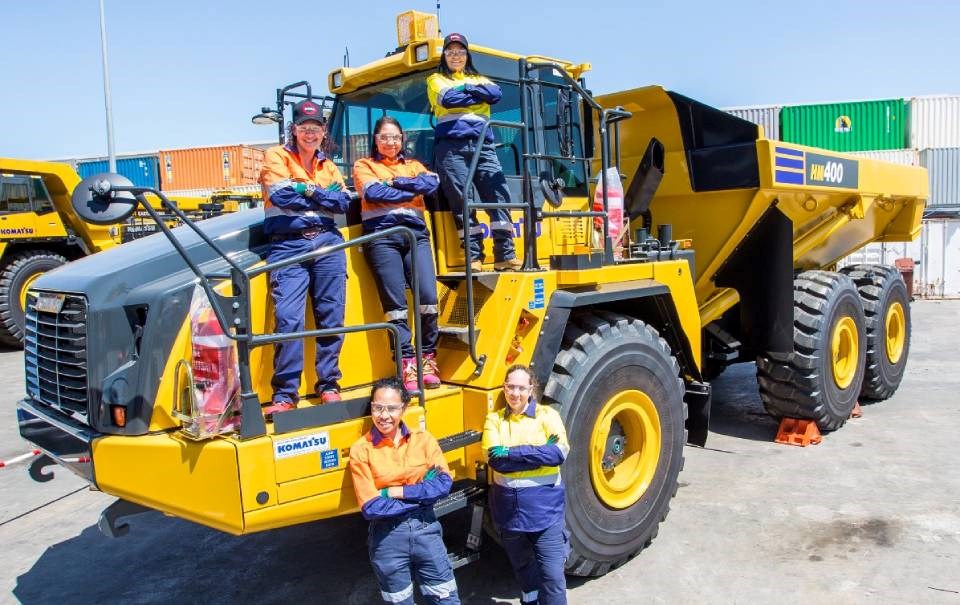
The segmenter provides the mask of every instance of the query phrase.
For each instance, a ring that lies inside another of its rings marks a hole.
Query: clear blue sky
[[[549,55],[594,65],[587,82],[597,94],[655,83],[716,106],[902,97],[930,94],[960,94],[960,2],[953,0],[855,0],[774,2],[769,0],[589,2],[443,1],[440,11],[443,32],[460,31],[479,44],[522,53]],[[306,78],[322,91],[329,70],[340,65],[347,45],[354,66],[381,57],[395,46],[395,14],[407,8],[433,12],[436,1],[269,2],[246,0],[165,0],[161,2],[105,0],[116,147],[117,153],[271,140],[276,130],[249,122],[260,106],[273,103],[277,87]],[[2,8],[0,114],[0,156],[44,159],[106,155],[106,143],[97,0],[5,0]]]

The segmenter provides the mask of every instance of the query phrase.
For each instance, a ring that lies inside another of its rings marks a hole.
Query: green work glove
[[[507,457],[509,453],[509,447],[500,445],[501,446],[494,446],[488,449],[488,457],[492,459],[493,458],[500,458]]]
[[[324,189],[327,191],[334,192],[342,190],[342,186],[338,182],[334,182],[329,185]]]
[[[548,438],[546,442],[547,445],[554,445],[558,443],[559,439],[558,435],[554,434],[551,434]]]
[[[440,469],[436,466],[432,466],[428,469],[423,477],[422,481],[429,481],[437,477],[440,473]]]
[[[386,498],[391,498],[388,493],[389,488],[385,487],[380,489],[380,493],[381,497]]]
[[[307,188],[306,184],[297,182],[299,183],[295,183],[294,188],[295,192],[301,195],[305,194]]]

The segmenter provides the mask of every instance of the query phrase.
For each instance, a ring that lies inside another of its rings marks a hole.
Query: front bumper
[[[35,404],[32,399],[27,398],[17,402],[17,414],[20,434],[23,438],[37,446],[47,457],[95,486],[96,482],[92,460],[91,445],[94,439],[100,436],[97,432],[62,413],[44,406]],[[48,480],[50,475],[40,475],[48,479],[41,479],[31,471],[31,475],[38,480]],[[34,463],[42,463],[42,459]]]

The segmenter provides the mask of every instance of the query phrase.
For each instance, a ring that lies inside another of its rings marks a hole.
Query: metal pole
[[[103,77],[106,120],[107,136],[108,162],[108,171],[111,173],[116,173],[116,160],[114,146],[113,126],[112,117],[112,104],[111,100],[107,48],[105,19],[104,6],[104,0],[99,0],[99,8]]]

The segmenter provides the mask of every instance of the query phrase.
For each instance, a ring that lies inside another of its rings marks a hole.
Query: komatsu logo
[[[313,452],[325,451],[329,449],[329,434],[325,432],[308,435],[278,440],[274,444],[275,454],[275,458],[279,459],[291,457]]]
[[[2,228],[0,231],[0,235],[30,235],[34,233],[34,228]]]

